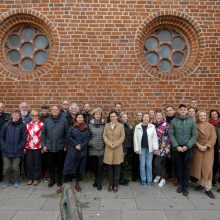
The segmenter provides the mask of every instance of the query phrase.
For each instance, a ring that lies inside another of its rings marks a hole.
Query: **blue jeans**
[[[152,166],[153,152],[150,153],[148,149],[146,148],[141,148],[141,154],[139,155],[140,165],[140,172],[141,180],[142,182],[146,182],[146,178],[148,183],[151,182],[152,182]],[[146,169],[147,171],[147,179],[146,176]]]

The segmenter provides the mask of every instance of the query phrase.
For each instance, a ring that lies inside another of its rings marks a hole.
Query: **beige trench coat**
[[[104,163],[111,165],[115,165],[120,164],[124,161],[124,157],[123,148],[122,144],[125,138],[124,125],[119,123],[117,123],[115,127],[112,130],[110,123],[109,123],[105,125],[104,132],[103,136],[105,144],[104,161]],[[110,146],[113,142],[116,146],[116,148],[115,149],[111,149]]]
[[[214,158],[214,146],[216,142],[216,133],[215,129],[213,125],[207,122],[203,123],[197,123],[198,136],[197,139],[196,145],[194,148],[193,159],[192,157],[191,174],[194,178],[195,177],[200,180],[202,176],[205,181],[212,180],[212,170]],[[203,152],[198,149],[198,143],[204,146],[208,146],[207,150]]]

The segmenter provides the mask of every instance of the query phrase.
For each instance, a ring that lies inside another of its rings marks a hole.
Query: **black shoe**
[[[93,185],[93,187],[98,187],[98,183],[96,182],[94,182]]]
[[[200,185],[196,186],[194,189],[195,191],[199,191],[204,190],[204,187]]]
[[[50,181],[48,185],[49,188],[53,187],[53,186],[55,183],[55,181]]]
[[[62,182],[58,181],[60,182],[57,182],[57,187],[61,187],[62,186]]]
[[[119,182],[119,185],[122,185],[127,186],[129,183],[129,181],[125,179],[121,179]]]
[[[211,190],[207,191],[205,191],[205,194],[208,195],[209,198],[214,199],[215,199],[215,195],[213,194]]]
[[[212,186],[217,186],[217,182],[214,178],[214,180],[212,180]]]
[[[102,188],[101,184],[98,184],[97,189],[99,191],[103,190],[102,189]]]
[[[190,176],[190,178],[191,182],[196,183],[198,182],[198,179],[192,176]]]
[[[217,192],[220,193],[220,189],[217,189]]]
[[[176,191],[178,193],[182,193],[183,191],[182,186],[179,186]]]
[[[183,191],[183,195],[185,196],[189,196],[187,195],[189,194],[187,189],[184,189]]]

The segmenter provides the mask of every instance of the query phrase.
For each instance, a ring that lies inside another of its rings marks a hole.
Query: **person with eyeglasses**
[[[41,170],[42,172],[41,163],[41,137],[40,137],[43,126],[43,124],[39,119],[39,115],[38,111],[32,109],[31,114],[32,121],[26,125],[27,139],[25,148],[26,158],[27,178],[28,178],[27,185],[31,185],[33,184],[35,186],[39,184],[39,180],[41,177]]]

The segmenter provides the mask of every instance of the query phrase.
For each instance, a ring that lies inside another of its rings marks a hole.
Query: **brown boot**
[[[32,185],[33,181],[34,180],[28,180],[27,185]]]
[[[75,188],[77,192],[80,192],[82,190],[79,184],[79,181],[76,181]]]
[[[39,180],[34,180],[33,182],[33,186],[37,186],[39,184]]]

